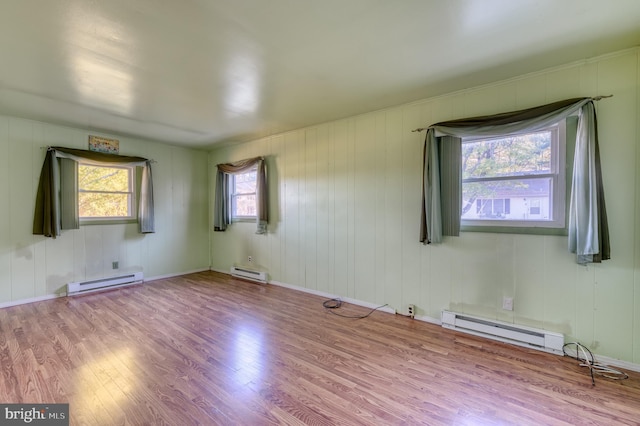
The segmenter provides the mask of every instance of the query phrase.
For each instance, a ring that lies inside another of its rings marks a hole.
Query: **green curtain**
[[[139,166],[143,168],[138,214],[139,232],[144,233],[155,233],[153,197],[153,188],[151,170],[151,161],[143,157],[125,156],[61,147],[48,147],[41,173],[36,198],[33,227],[33,234],[55,238],[60,235],[62,229],[79,229],[77,202],[77,161],[97,165],[114,164]]]
[[[78,198],[78,163],[68,158],[58,158],[60,174],[59,172],[60,186],[59,185],[60,202],[60,213],[61,229],[79,229]]]
[[[460,154],[456,154],[461,138],[474,136],[487,137],[541,129],[554,124],[572,115],[578,114],[579,120],[576,142],[569,211],[569,250],[576,254],[577,262],[581,264],[610,259],[610,244],[597,134],[597,124],[594,103],[599,97],[568,99],[528,109],[487,116],[468,118],[438,123],[428,127],[424,144],[422,207],[420,230],[420,241],[425,244],[441,242],[443,235],[459,235],[461,193],[455,189],[461,185],[455,181],[461,173]]]
[[[461,138],[450,136],[436,137],[434,129],[428,129],[425,142],[423,157],[423,168],[422,217],[420,229],[420,242],[426,244],[442,242],[442,236],[458,236],[460,231],[461,201],[461,156],[462,142]]]
[[[256,207],[257,211],[256,224],[256,234],[267,234],[268,216],[267,169],[264,157],[255,157],[231,163],[217,164],[214,209],[214,231],[225,231],[227,227],[231,222],[231,212],[229,192],[229,175],[247,172],[255,167],[257,170],[256,193]]]
[[[54,150],[48,150],[42,167],[36,197],[33,228],[33,234],[56,238],[61,232],[60,210],[59,185],[55,183],[59,181],[58,163]]]

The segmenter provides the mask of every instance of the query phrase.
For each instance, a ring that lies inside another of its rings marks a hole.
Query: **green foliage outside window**
[[[79,164],[78,169],[78,192],[79,216],[83,218],[124,218],[133,216],[131,210],[133,191],[132,172],[131,168],[96,166]]]
[[[463,218],[477,204],[475,200],[508,199],[515,197],[536,197],[543,196],[549,199],[549,181],[548,176],[554,172],[552,161],[552,138],[551,131],[538,132],[501,138],[465,142],[462,146],[462,163],[463,197],[462,214]],[[542,179],[531,179],[538,176]]]

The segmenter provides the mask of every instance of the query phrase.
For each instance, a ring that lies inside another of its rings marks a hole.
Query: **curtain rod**
[[[41,146],[40,149],[46,149],[47,151],[52,148],[54,147],[50,145],[46,145],[48,146]],[[148,159],[149,162],[153,164],[157,163],[158,162],[154,159]],[[118,154],[111,154],[114,155],[120,155]]]
[[[611,95],[602,95],[590,98],[594,101],[599,101],[606,98],[610,98],[613,97],[613,94],[609,94]],[[417,128],[410,131],[412,132],[421,132],[428,129],[428,127],[423,127],[425,128]]]

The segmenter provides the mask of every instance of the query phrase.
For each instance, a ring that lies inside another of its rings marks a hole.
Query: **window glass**
[[[134,167],[116,167],[78,164],[78,211],[80,219],[110,219],[124,218],[128,219],[133,217],[134,181]]]
[[[254,169],[249,172],[231,175],[230,183],[231,185],[231,204],[232,218],[237,219],[251,219],[257,216],[256,195],[257,170]]]
[[[564,126],[559,124],[537,132],[482,139],[463,139],[462,152],[462,224],[470,226],[564,227],[565,219]]]

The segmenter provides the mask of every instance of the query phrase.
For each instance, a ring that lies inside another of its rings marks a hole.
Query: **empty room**
[[[46,1],[2,1],[0,17],[0,424],[5,425],[584,425],[639,424],[640,415],[640,4],[637,0],[237,0],[74,0]]]

